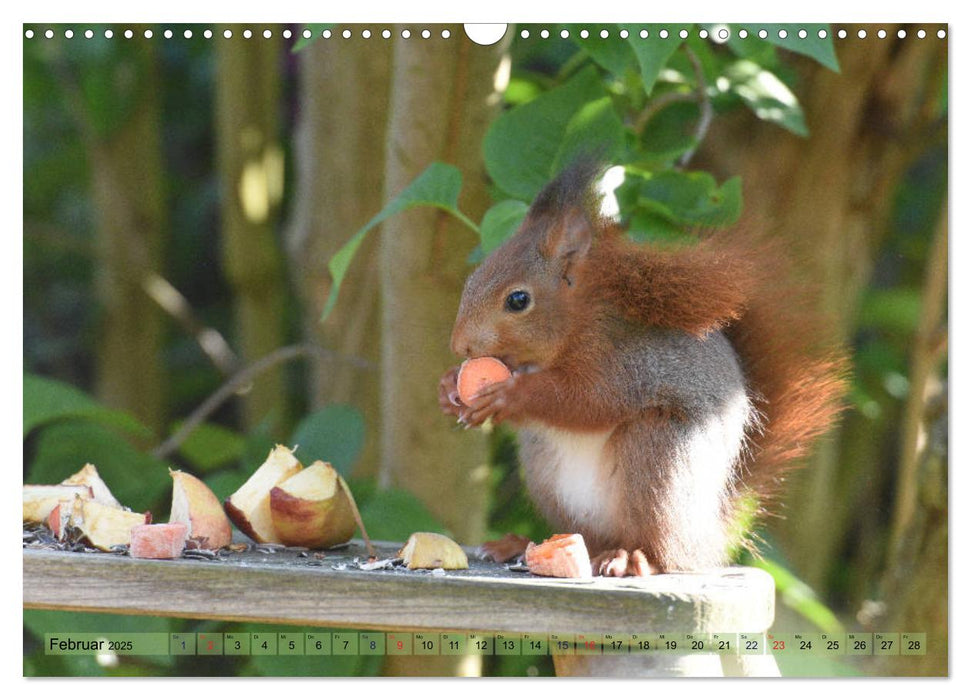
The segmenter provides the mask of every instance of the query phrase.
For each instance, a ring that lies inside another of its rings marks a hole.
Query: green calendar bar
[[[305,654],[310,655],[331,655],[331,633],[306,633],[304,643]]]
[[[868,656],[923,655],[927,653],[927,634],[922,632],[772,633],[673,633],[601,634],[567,633],[535,634],[530,633],[392,632],[306,632],[289,630],[284,632],[126,633],[45,633],[45,653],[51,655],[94,655],[104,653],[124,655],[274,656],[359,656],[411,655],[420,656],[456,655],[615,655],[638,654],[688,655],[696,654],[818,656]]]
[[[220,633],[197,633],[196,649],[199,655],[223,655],[223,635]]]
[[[250,646],[251,642],[249,633],[224,633],[224,655],[231,655],[250,656]]]
[[[169,635],[165,633],[52,633],[44,635],[44,647],[46,655],[89,656],[105,653],[120,655],[167,655],[172,654]]]

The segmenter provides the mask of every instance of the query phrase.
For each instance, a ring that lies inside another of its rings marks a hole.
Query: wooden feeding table
[[[124,554],[61,551],[24,548],[23,595],[24,607],[79,611],[277,623],[394,631],[409,631],[610,635],[765,633],[774,618],[774,584],[769,574],[753,568],[727,568],[704,573],[662,575],[644,578],[570,580],[542,578],[470,556],[469,570],[443,572],[410,571],[402,567],[362,571],[367,558],[362,542],[355,540],[344,548],[319,554],[291,548],[261,547],[239,552],[221,551],[218,559],[136,560]],[[779,675],[772,655],[753,655],[641,653],[553,656],[559,675]],[[378,556],[392,558],[401,545],[377,542]]]

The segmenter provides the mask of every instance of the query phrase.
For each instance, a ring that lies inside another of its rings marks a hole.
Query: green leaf
[[[333,404],[311,414],[304,418],[297,427],[291,439],[291,444],[298,445],[297,456],[305,466],[316,460],[328,462],[343,476],[347,476],[357,459],[364,444],[365,430],[365,423],[360,411],[352,406],[340,404]]]
[[[179,453],[197,469],[204,472],[210,471],[240,458],[245,453],[246,439],[241,435],[233,431],[218,425],[204,423],[199,425],[192,431],[179,448]],[[173,426],[172,432],[176,431],[182,426],[180,422]]]
[[[796,97],[786,85],[774,74],[762,68],[754,62],[744,59],[734,63],[728,67],[726,74],[730,82],[730,90],[739,96],[758,118],[778,125],[800,136],[808,137],[808,131],[802,109]]]
[[[624,127],[615,109],[611,97],[604,97],[586,104],[570,119],[555,159],[553,168],[554,172],[558,172],[571,163],[577,156],[595,149],[596,153],[609,163],[622,152],[624,145]]]
[[[415,532],[435,532],[447,534],[445,527],[433,516],[419,499],[409,492],[399,489],[378,490],[361,508],[361,516],[371,539],[402,542]]]
[[[434,162],[393,199],[376,215],[354,234],[350,240],[333,256],[328,264],[333,283],[321,320],[326,319],[336,302],[341,283],[354,256],[369,231],[390,217],[403,211],[419,206],[432,206],[448,212],[478,234],[478,228],[456,208],[462,182],[461,173],[455,166]]]
[[[765,40],[784,49],[807,56],[833,71],[839,74],[840,70],[832,38],[832,31],[828,24],[769,24],[765,25],[747,24],[741,24],[734,28],[733,35],[737,34],[737,29],[744,28],[750,33],[746,39],[738,40],[743,42],[754,41],[759,41],[758,32],[764,29],[767,33]],[[805,29],[807,33],[806,38],[799,38],[798,33],[801,29]],[[779,30],[786,30],[786,38],[779,38]],[[820,38],[818,34],[820,30],[826,30],[826,38]]]
[[[168,474],[169,464],[137,450],[119,435],[88,421],[68,421],[46,427],[39,435],[35,458],[28,471],[28,482],[40,484],[56,484],[71,475],[88,462],[93,463],[108,486],[121,503],[139,512],[158,507],[162,499],[171,489],[171,480]],[[153,513],[159,522],[159,513]]]
[[[564,83],[529,102],[516,107],[500,115],[488,130],[483,143],[483,153],[487,171],[499,188],[513,197],[530,202],[555,173],[554,165],[570,120],[584,105],[606,95],[595,66],[587,66]]]
[[[485,213],[480,226],[481,245],[480,250],[482,257],[489,254],[514,234],[524,219],[528,211],[528,204],[518,200],[504,200],[494,205]]]
[[[650,95],[661,71],[671,57],[683,42],[679,34],[682,29],[691,29],[691,24],[675,25],[652,25],[648,27],[631,24],[619,25],[629,31],[627,41],[634,51],[640,70],[641,77],[646,93]],[[644,28],[648,28],[649,36],[641,39],[639,32]],[[669,33],[667,37],[663,39],[658,35],[661,29],[666,29]]]
[[[799,614],[823,632],[837,634],[846,631],[838,618],[818,597],[812,588],[779,563],[766,559],[754,561],[750,564],[768,572],[773,578],[782,603]]]
[[[324,30],[333,27],[333,24],[307,24],[303,29],[311,31],[310,37],[305,37],[302,30],[299,31],[299,37],[291,49],[291,53],[298,53],[319,39],[320,39]]]
[[[571,39],[589,55],[597,63],[616,76],[621,77],[630,70],[634,69],[637,64],[634,52],[629,44],[619,39],[620,26],[614,24],[585,25],[590,34],[587,39],[581,38],[578,32],[571,32]],[[607,38],[601,38],[600,34],[603,29],[610,33]]]
[[[655,174],[643,176],[638,192],[638,207],[661,217],[674,224],[707,227],[727,226],[736,222],[741,214],[742,201],[741,180],[737,177],[731,178],[720,187],[710,174],[702,172],[691,172],[666,171]]]
[[[79,390],[68,384],[24,372],[23,379],[23,432],[24,438],[35,428],[51,422],[69,418],[87,418],[100,423],[123,429],[139,437],[147,437],[151,435],[151,431],[129,414],[104,407]]]

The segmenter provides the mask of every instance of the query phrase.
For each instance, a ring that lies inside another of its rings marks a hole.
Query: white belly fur
[[[608,519],[612,506],[608,493],[610,468],[604,448],[613,430],[593,433],[575,433],[547,427],[531,426],[532,430],[543,439],[552,456],[546,478],[557,498],[563,512],[579,526],[595,531]]]

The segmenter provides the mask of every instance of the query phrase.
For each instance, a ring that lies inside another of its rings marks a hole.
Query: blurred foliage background
[[[436,408],[437,377],[453,363],[447,342],[464,279],[475,263],[514,231],[539,187],[579,150],[594,144],[624,169],[616,204],[633,237],[646,242],[681,240],[693,229],[756,222],[785,237],[833,323],[833,339],[853,349],[853,384],[843,421],[792,482],[780,516],[760,525],[764,560],[739,553],[740,562],[766,567],[778,581],[777,631],[915,631],[929,634],[927,656],[780,662],[784,675],[937,674],[947,673],[947,43],[936,26],[710,25],[521,25],[490,48],[468,42],[460,26],[409,27],[308,25],[283,38],[281,26],[111,26],[72,26],[73,38],[37,25],[24,44],[24,480],[53,484],[92,461],[123,504],[162,515],[169,509],[169,465],[197,473],[224,499],[243,482],[276,442],[299,445],[302,462],[325,458],[348,478],[373,538],[399,540],[416,530],[441,530],[469,545],[512,530],[539,539],[550,534],[525,497],[512,433],[458,431]],[[45,657],[39,643],[46,631],[250,631],[257,625],[24,611],[24,675],[348,675],[456,673],[452,659],[312,657],[132,658]],[[551,674],[549,659],[493,657],[478,671],[492,675]]]

